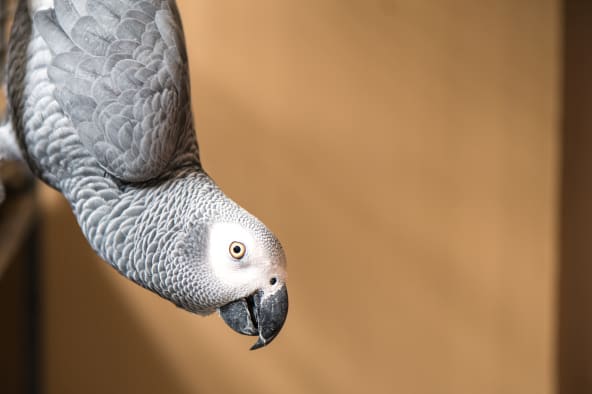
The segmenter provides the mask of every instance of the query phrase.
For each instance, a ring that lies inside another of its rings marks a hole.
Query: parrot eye
[[[236,259],[240,259],[244,256],[246,252],[246,248],[244,244],[240,242],[236,241],[235,241],[231,243],[229,248],[229,252],[232,257]]]

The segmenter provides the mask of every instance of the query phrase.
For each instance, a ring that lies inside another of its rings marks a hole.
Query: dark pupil
[[[239,245],[235,245],[233,248],[233,252],[236,254],[239,254],[242,250],[242,249]]]
[[[277,279],[274,277],[272,277],[270,281],[270,282],[271,285],[275,285],[277,283]]]

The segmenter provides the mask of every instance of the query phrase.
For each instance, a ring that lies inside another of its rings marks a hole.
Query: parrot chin
[[[271,295],[266,297],[263,291],[259,290],[250,296],[234,301],[219,308],[219,314],[228,326],[240,334],[259,337],[257,341],[249,350],[254,350],[267,345],[275,338],[280,331],[286,319],[288,308],[288,297],[286,285],[282,285],[282,287]]]

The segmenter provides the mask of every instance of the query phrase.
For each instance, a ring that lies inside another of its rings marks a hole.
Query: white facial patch
[[[262,287],[268,280],[268,273],[271,265],[268,257],[262,247],[248,230],[239,224],[231,223],[218,223],[213,225],[210,229],[208,244],[208,262],[219,279],[230,286],[243,287],[247,290],[252,290]],[[230,249],[232,242],[239,242],[243,244],[246,250],[244,256],[239,259],[233,258]]]

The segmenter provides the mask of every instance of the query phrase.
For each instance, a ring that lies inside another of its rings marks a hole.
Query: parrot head
[[[192,220],[188,221],[184,231],[179,232],[172,246],[172,263],[165,268],[169,284],[154,290],[180,307],[198,314],[208,314],[217,310],[227,325],[237,332],[245,335],[258,336],[258,341],[250,348],[253,350],[267,345],[277,336],[285,321],[288,309],[288,298],[286,284],[286,257],[280,242],[268,228],[256,218],[220,192],[206,210],[192,210]]]
[[[219,312],[224,321],[233,329],[241,334],[259,336],[258,340],[251,350],[265,346],[278,334],[286,318],[288,307],[288,299],[286,285],[286,258],[280,243],[271,232],[262,226],[255,230],[240,223],[222,222],[211,226],[208,245],[208,261],[217,278],[222,278],[226,286],[240,290],[239,297],[220,307]]]

